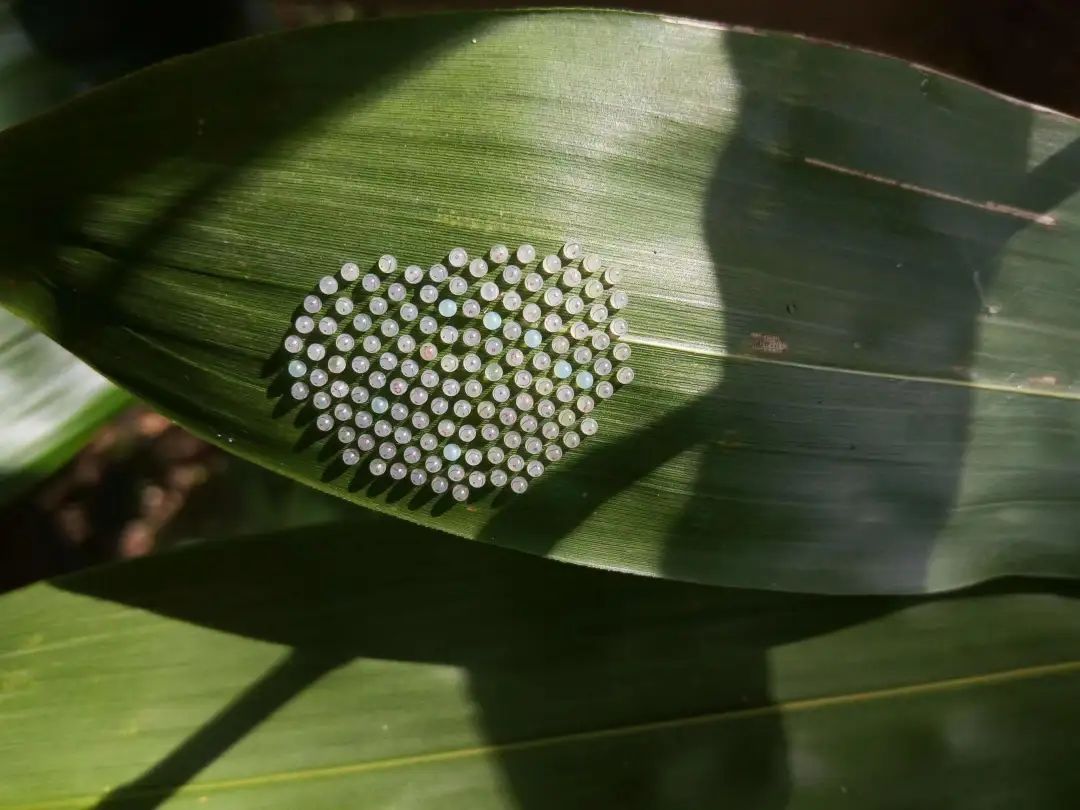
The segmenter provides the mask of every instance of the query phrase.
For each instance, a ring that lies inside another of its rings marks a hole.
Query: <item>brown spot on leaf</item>
[[[754,351],[763,353],[776,355],[785,353],[788,349],[788,345],[783,339],[776,335],[755,332],[750,334],[751,340],[751,346]]]

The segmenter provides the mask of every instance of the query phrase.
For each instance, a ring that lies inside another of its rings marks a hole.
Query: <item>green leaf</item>
[[[331,26],[245,41],[145,70],[0,136],[0,236],[4,244],[2,297],[88,361],[200,434],[249,459],[352,501],[456,534],[585,564],[717,584],[835,592],[909,592],[947,588],[1002,574],[1080,575],[1075,529],[1080,516],[1080,356],[1076,331],[1080,129],[1076,122],[886,58],[788,37],[729,31],[685,21],[609,11],[454,15]],[[554,467],[527,495],[455,507],[343,472],[330,445],[315,443],[310,414],[290,411],[279,348],[304,293],[348,258],[366,266],[384,251],[426,266],[455,244],[477,253],[496,241],[553,250],[572,234],[625,269],[637,380],[598,410],[602,433]]]
[[[70,71],[37,51],[24,33],[8,1],[0,0],[0,130],[21,121],[71,96],[77,90],[77,81]]]
[[[0,504],[8,501],[58,468],[83,446],[96,427],[122,406],[128,398],[76,358],[8,312],[0,308]],[[61,68],[35,53],[14,19],[8,3],[0,1],[0,130],[20,121],[72,94],[74,81]]]
[[[1080,703],[1080,590],[1028,593],[1000,588],[933,601],[788,595],[712,588],[602,572],[446,540],[435,532],[375,516],[362,527],[325,526],[252,540],[206,544],[25,589],[0,599],[0,806],[3,810],[172,807],[357,808],[835,807],[840,802],[865,807],[1064,807],[1075,794]]]
[[[54,342],[0,308],[0,502],[7,502],[57,469],[81,448],[99,426],[128,402],[128,396]]]

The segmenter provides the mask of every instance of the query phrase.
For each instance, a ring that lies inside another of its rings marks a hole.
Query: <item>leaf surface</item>
[[[1078,123],[888,58],[782,36],[735,32],[674,19],[606,12],[543,12],[437,16],[339,25],[244,41],[145,70],[0,136],[0,233],[6,246],[0,296],[101,370],[205,437],[281,473],[369,507],[459,535],[584,564],[715,584],[830,592],[913,592],[944,589],[1003,574],[1080,575],[1075,529],[1080,516],[1080,359],[1077,322]],[[636,381],[599,408],[600,433],[550,469],[523,498],[485,497],[466,507],[378,482],[333,463],[340,450],[311,428],[312,413],[290,407],[281,346],[304,295],[348,259],[368,267],[385,251],[427,267],[456,244],[476,255],[497,241],[553,251],[573,236],[624,270]]]
[[[360,526],[335,524],[195,547],[39,585],[0,598],[0,804],[3,810],[98,808],[434,808],[757,807],[833,808],[841,801],[882,808],[921,806],[979,808],[1015,801],[1042,807],[1066,806],[1076,791],[1080,694],[1080,606],[1073,586],[1028,593],[1002,587],[930,601],[893,597],[830,597],[730,590],[589,570],[478,545],[448,543],[437,532],[374,516]]]

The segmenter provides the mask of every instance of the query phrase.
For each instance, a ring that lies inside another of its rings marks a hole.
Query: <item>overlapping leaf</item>
[[[55,469],[81,447],[94,428],[121,406],[127,399],[95,372],[7,311],[0,311],[0,501],[8,500]],[[0,130],[25,119],[71,94],[74,82],[58,67],[34,52],[11,18],[7,4],[0,4]]]
[[[0,308],[0,501],[8,501],[52,472],[81,448],[96,428],[128,401],[128,397],[67,351],[8,312]]]
[[[787,595],[704,587],[596,571],[468,544],[386,517],[358,526],[330,524],[243,541],[212,543],[31,588],[0,598],[0,808],[7,810],[98,808],[417,808],[800,807],[994,806],[1009,796],[1033,807],[1067,806],[1075,793],[1080,672],[1080,617],[1073,587],[1034,593],[1001,589],[931,601]]]

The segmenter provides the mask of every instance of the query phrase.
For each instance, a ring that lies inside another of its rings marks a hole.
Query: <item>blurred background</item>
[[[342,511],[348,506],[235,459],[134,402],[62,350],[7,313],[0,313],[0,591],[97,563],[146,554],[185,539],[260,531],[271,526],[228,525],[238,500],[279,527]],[[0,130],[104,82],[162,59],[249,35],[318,24],[448,9],[604,5],[597,2],[519,0],[156,0],[0,0]],[[630,0],[619,7],[683,15],[734,25],[793,32],[877,51],[942,70],[999,92],[1076,115],[1080,113],[1080,16],[1073,0],[711,0]]]

